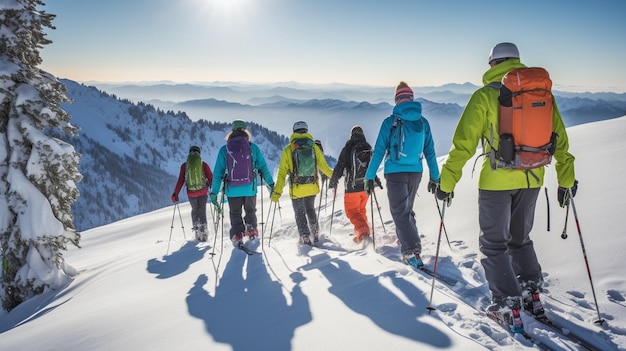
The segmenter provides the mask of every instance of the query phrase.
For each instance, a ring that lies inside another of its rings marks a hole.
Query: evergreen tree
[[[54,29],[52,21],[55,16],[38,10],[37,6],[45,5],[39,0],[0,0],[0,253],[2,260],[0,299],[3,309],[8,311],[47,288],[57,288],[67,283],[74,270],[64,262],[63,255],[68,243],[78,246],[80,237],[74,226],[70,206],[76,201],[78,194],[75,184],[82,177],[78,171],[79,155],[72,146],[60,140],[59,136],[75,136],[77,128],[70,124],[70,116],[60,108],[60,104],[69,101],[65,86],[52,75],[37,68],[41,61],[39,50],[51,41],[45,38],[44,28]]]

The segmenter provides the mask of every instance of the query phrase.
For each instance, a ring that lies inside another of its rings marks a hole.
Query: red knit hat
[[[414,95],[412,89],[403,81],[401,81],[396,88],[395,93],[395,103],[396,105],[400,103],[409,101],[413,101],[414,97]]]

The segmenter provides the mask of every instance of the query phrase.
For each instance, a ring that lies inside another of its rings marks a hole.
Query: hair
[[[250,141],[251,137],[251,136],[247,129],[236,128],[238,129],[233,130],[226,135],[225,140],[228,140],[235,137],[240,136],[246,136]]]

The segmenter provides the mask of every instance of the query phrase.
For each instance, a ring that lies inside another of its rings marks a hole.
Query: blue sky
[[[402,79],[415,87],[469,82],[481,85],[489,51],[497,42],[510,41],[518,44],[523,64],[548,68],[557,88],[574,91],[590,90],[626,92],[626,20],[626,0],[583,2],[561,0],[545,1],[478,1],[456,0],[443,1],[357,0],[104,0],[81,1],[48,0],[42,9],[57,16],[48,37],[54,42],[42,49],[43,69],[59,77],[80,81],[142,81],[209,82],[213,81],[339,83],[393,86]]]

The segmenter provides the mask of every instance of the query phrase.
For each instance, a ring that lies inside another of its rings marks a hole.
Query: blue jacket
[[[213,179],[211,193],[213,194],[217,194],[221,191],[222,184],[227,174],[227,151],[226,144],[220,148],[213,171],[214,176]],[[260,149],[256,144],[251,143],[252,165],[256,175],[261,174],[267,185],[273,185],[274,183],[272,176]],[[225,195],[228,197],[237,197],[256,196],[259,177],[255,176],[253,182],[247,185],[231,186],[227,183],[225,185]]]
[[[383,121],[375,144],[371,161],[366,174],[366,179],[373,180],[381,162],[385,159],[384,168],[384,174],[407,172],[423,172],[423,165],[421,160],[424,156],[427,162],[430,174],[430,178],[436,181],[439,181],[439,173],[433,139],[429,124],[425,117],[421,115],[421,105],[418,101],[400,103],[394,107],[392,115],[388,117]],[[401,164],[395,161],[393,157],[389,157],[391,134],[395,116],[407,121],[421,121],[424,131],[424,146],[422,152],[423,157],[420,157],[420,161],[414,164]]]

